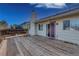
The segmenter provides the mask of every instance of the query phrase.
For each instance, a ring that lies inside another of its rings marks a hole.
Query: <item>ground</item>
[[[17,55],[22,56],[79,56],[79,46],[77,45],[72,44],[63,42],[64,41],[60,41],[55,39],[50,39],[45,37],[39,36],[25,36],[27,37],[23,36],[17,36],[13,37],[9,37],[4,40],[8,43],[5,44],[6,48],[5,51],[6,51],[4,55],[9,56],[19,56]],[[5,50],[3,49],[2,49],[3,51]]]

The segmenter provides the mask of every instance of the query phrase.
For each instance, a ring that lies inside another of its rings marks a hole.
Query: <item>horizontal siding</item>
[[[37,27],[37,35],[46,36],[46,24],[43,24],[43,30],[39,30],[38,28],[38,24]]]
[[[29,34],[32,35],[36,35],[36,29],[34,28],[36,28],[34,23],[31,23],[30,25]]]
[[[74,43],[79,44],[79,31],[71,30],[63,30],[63,21],[61,20],[56,22],[59,24],[57,25],[56,26],[56,37],[57,39],[66,41]],[[79,20],[79,17],[74,17],[74,18],[62,19],[65,20],[71,20],[69,21],[74,20]]]

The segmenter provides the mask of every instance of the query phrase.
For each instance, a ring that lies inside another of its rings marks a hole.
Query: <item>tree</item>
[[[2,20],[0,22],[0,30],[5,29],[9,28],[8,27],[8,23],[6,21]]]
[[[10,28],[15,29],[22,29],[22,27],[20,25],[14,24],[10,26],[12,27]]]
[[[0,21],[0,25],[6,25],[7,27],[8,23],[6,21],[2,20]]]

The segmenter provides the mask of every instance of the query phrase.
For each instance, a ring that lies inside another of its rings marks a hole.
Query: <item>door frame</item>
[[[55,37],[55,27],[56,29],[55,25],[56,27],[55,22],[56,21],[50,23],[50,37],[56,38]]]
[[[50,22],[49,24],[46,24],[46,35],[47,37],[51,37],[55,38],[55,21],[52,21],[54,22]],[[53,36],[52,34],[52,23],[54,27]],[[48,26],[49,26],[49,27],[48,28]]]

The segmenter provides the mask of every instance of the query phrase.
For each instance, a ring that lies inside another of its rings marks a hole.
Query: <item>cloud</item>
[[[36,7],[41,8],[39,7],[51,8],[60,8],[67,7],[65,3],[41,3],[35,4],[36,3],[30,5],[34,5]]]

